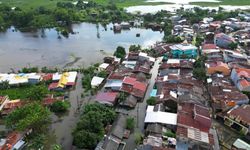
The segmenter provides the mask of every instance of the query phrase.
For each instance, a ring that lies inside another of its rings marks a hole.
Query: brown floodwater
[[[150,29],[133,28],[115,34],[112,29],[113,25],[111,24],[107,25],[106,29],[100,25],[87,23],[78,24],[72,25],[72,29],[76,34],[71,35],[67,38],[63,37],[58,39],[58,32],[54,29],[46,29],[42,31],[32,32],[24,32],[16,31],[12,28],[8,29],[6,32],[0,33],[0,72],[5,72],[10,71],[11,68],[15,69],[19,69],[23,67],[36,66],[40,67],[44,66],[55,67],[63,67],[69,64],[76,66],[87,66],[102,60],[105,55],[113,54],[114,49],[118,46],[122,46],[126,48],[133,44],[138,44],[147,47],[153,44],[157,41],[161,41],[163,37],[163,33],[159,32],[155,32]],[[73,61],[76,57],[79,58],[77,62]],[[135,37],[138,32],[141,37]]]

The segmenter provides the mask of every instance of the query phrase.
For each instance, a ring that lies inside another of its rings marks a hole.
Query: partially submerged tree
[[[126,55],[126,52],[124,47],[118,46],[115,52],[114,51],[114,56],[116,56],[118,58],[124,59]]]

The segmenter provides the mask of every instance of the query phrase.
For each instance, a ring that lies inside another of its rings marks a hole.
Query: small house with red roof
[[[234,68],[231,73],[231,78],[237,88],[241,91],[250,91],[250,69],[242,68]]]
[[[133,95],[136,97],[141,98],[143,98],[147,89],[147,84],[142,82],[136,81],[133,86],[133,89],[131,93]]]
[[[102,92],[98,93],[95,99],[98,103],[104,104],[107,105],[112,106],[116,104],[119,93],[117,92]]]
[[[143,98],[146,92],[147,88],[147,84],[143,82],[137,81],[137,79],[133,77],[125,77],[123,81],[122,86],[120,89],[120,91],[125,92],[134,96],[141,99]]]

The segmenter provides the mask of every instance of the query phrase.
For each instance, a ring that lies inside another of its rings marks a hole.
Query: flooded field
[[[188,4],[191,2],[211,2],[216,3],[220,1],[216,0],[149,0],[147,1],[148,3],[153,2],[165,2],[174,3],[172,4],[154,5],[149,5],[133,6],[126,8],[127,11],[132,13],[139,12],[143,14],[148,13],[155,13],[158,11],[165,10],[173,12],[182,7],[185,9],[188,9],[196,7],[200,7],[201,6]],[[249,5],[241,6],[222,5],[221,5],[214,7],[201,7],[203,9],[214,9],[218,10],[219,7],[221,7],[228,11],[240,9],[244,10],[249,9],[250,9],[250,3],[249,1]]]
[[[83,23],[79,24],[76,24],[72,26],[73,31],[77,33],[68,37],[70,38],[58,38],[58,34],[56,30],[52,29],[48,29],[41,31],[30,33],[23,33],[18,31],[14,31],[13,28],[4,33],[0,33],[0,72],[10,71],[11,68],[18,69],[22,67],[35,66],[43,66],[62,67],[72,65],[79,66],[77,65],[82,65],[86,66],[96,62],[101,61],[104,56],[112,54],[117,46],[121,46],[128,48],[132,44],[139,44],[145,47],[149,46],[153,44],[157,41],[161,41],[163,37],[163,33],[153,31],[149,29],[132,28],[129,30],[123,31],[120,33],[115,33],[110,29],[114,26],[110,24],[105,28],[100,25],[98,25],[87,23]],[[140,33],[140,37],[136,37],[136,33]]]

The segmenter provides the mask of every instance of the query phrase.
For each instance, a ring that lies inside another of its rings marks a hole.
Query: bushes
[[[167,130],[164,134],[164,136],[175,138],[176,136],[177,135],[170,130]]]
[[[154,97],[149,97],[151,98],[147,99],[146,103],[147,101],[147,105],[156,105],[156,98]]]
[[[126,120],[126,129],[133,130],[135,125],[135,121],[134,118],[130,117],[129,116]]]
[[[53,103],[50,108],[51,111],[57,113],[62,113],[67,111],[70,106],[70,103],[67,101],[58,101],[54,103]]]

